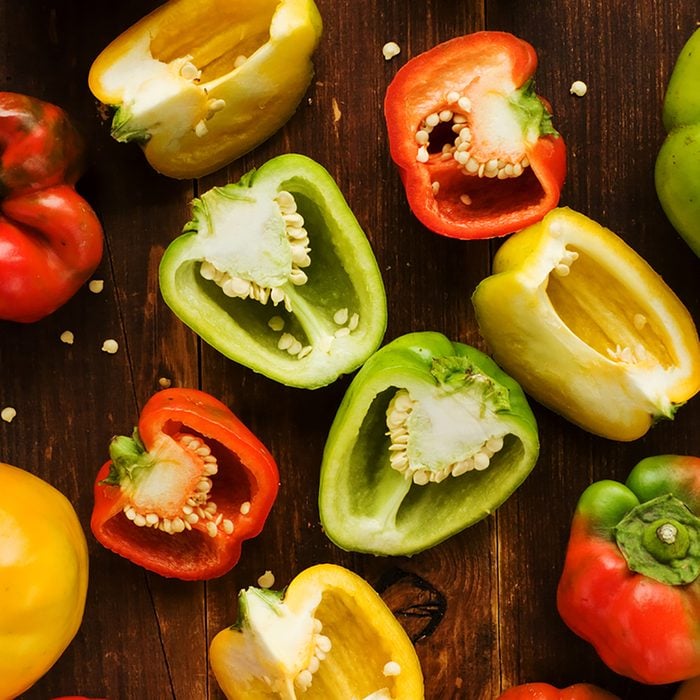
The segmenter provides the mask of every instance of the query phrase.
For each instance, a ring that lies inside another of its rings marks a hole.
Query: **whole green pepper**
[[[319,499],[321,520],[327,536],[342,549],[385,555],[411,555],[435,545],[489,515],[522,483],[536,463],[539,451],[537,425],[521,387],[482,352],[432,331],[400,336],[374,354],[355,376],[342,402],[329,433],[322,461]]]
[[[700,27],[692,34],[679,55],[669,82],[663,106],[663,122],[668,134],[657,156],[655,171],[656,190],[661,204],[670,222],[696,254],[700,257]]]
[[[386,298],[382,278],[371,246],[334,180],[322,166],[305,156],[288,154],[276,157],[245,175],[239,182],[211,189],[193,202],[193,218],[165,252],[160,265],[159,280],[162,297],[180,319],[220,353],[276,381],[300,388],[318,388],[357,368],[380,345],[386,326]]]

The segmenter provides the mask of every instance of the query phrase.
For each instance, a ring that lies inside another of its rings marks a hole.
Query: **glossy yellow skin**
[[[0,610],[0,698],[13,698],[28,689],[57,661],[77,632],[82,620],[88,583],[88,554],[85,536],[72,505],[61,493],[44,481],[26,471],[0,462]]]
[[[287,680],[286,691],[272,692],[262,679],[248,675],[251,663],[263,658],[268,670],[273,669],[278,681],[292,669],[280,661],[276,667],[270,651],[281,639],[278,629],[274,639],[265,637],[265,630],[245,628],[243,632],[228,627],[215,635],[210,648],[210,662],[217,680],[228,700],[270,700],[274,698],[314,700],[335,700],[362,699],[384,689],[377,697],[398,700],[424,700],[423,676],[415,649],[402,627],[380,597],[366,581],[352,572],[338,565],[322,564],[304,570],[291,583],[284,594],[284,603],[290,613],[306,617],[311,615],[322,622],[322,633],[332,641],[332,648],[313,676],[313,682],[305,692],[296,691],[291,675]],[[383,669],[389,660],[398,663],[401,670],[397,676],[384,676]],[[298,657],[303,660],[308,655],[306,649],[298,649]]]
[[[312,55],[323,31],[321,18],[314,0],[170,0],[125,31],[106,47],[94,61],[88,79],[90,89],[102,103],[120,108],[129,115],[128,128],[149,137],[143,145],[146,158],[157,171],[174,178],[196,178],[219,169],[252,149],[282,127],[295,111],[313,76]],[[195,79],[184,77],[181,72],[185,63],[190,63],[202,73]],[[224,106],[212,115],[211,104],[223,100]],[[248,59],[236,67],[236,59],[242,55]],[[120,140],[131,140],[129,136],[118,136],[113,128],[113,135]]]
[[[566,208],[554,209],[539,223],[509,237],[494,259],[494,274],[480,283],[472,296],[479,327],[497,363],[517,381],[529,395],[587,431],[613,440],[630,441],[642,437],[657,418],[671,418],[676,408],[700,391],[700,345],[697,332],[688,310],[654,270],[617,235],[583,215]],[[554,271],[571,252],[578,254],[563,276]]]

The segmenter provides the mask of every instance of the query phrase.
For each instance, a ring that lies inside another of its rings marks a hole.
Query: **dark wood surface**
[[[539,54],[538,91],[552,102],[556,125],[568,143],[569,170],[561,201],[616,231],[658,270],[698,320],[700,316],[699,262],[663,217],[653,186],[653,163],[663,136],[660,114],[662,97],[675,57],[700,18],[697,1],[491,0],[317,0],[326,25],[311,86],[296,115],[269,141],[227,168],[198,182],[170,180],[153,172],[136,146],[115,143],[86,82],[91,61],[112,38],[158,4],[155,0],[125,0],[107,5],[83,0],[0,0],[0,89],[27,93],[67,108],[88,139],[89,169],[79,185],[103,221],[108,246],[96,277],[106,280],[101,295],[83,289],[55,315],[32,325],[0,323],[0,406],[14,405],[18,415],[12,423],[0,422],[0,460],[31,470],[60,489],[73,501],[88,536],[92,570],[83,626],[63,657],[25,697],[43,699],[73,692],[112,699],[223,698],[206,662],[209,639],[236,618],[236,592],[270,568],[281,586],[310,564],[335,561],[357,571],[377,587],[410,573],[383,593],[394,611],[435,599],[445,607],[430,635],[417,642],[429,699],[490,700],[512,684],[541,680],[560,686],[584,681],[598,683],[626,699],[671,699],[673,686],[644,687],[612,673],[561,621],[555,609],[555,591],[563,560],[571,515],[579,494],[593,479],[623,479],[639,458],[660,453],[700,454],[700,398],[638,441],[626,444],[595,438],[533,402],[540,429],[542,456],[528,480],[494,515],[431,550],[410,559],[347,554],[330,543],[321,530],[316,502],[320,460],[326,434],[349,378],[314,392],[283,387],[231,362],[203,344],[163,305],[155,275],[162,252],[188,219],[190,198],[210,187],[237,180],[247,170],[282,152],[301,152],[321,162],[336,179],[375,249],[390,303],[386,341],[413,330],[434,330],[483,349],[469,297],[486,274],[498,243],[451,241],[428,232],[410,215],[399,178],[389,156],[382,105],[385,88],[399,67],[409,58],[446,39],[483,28],[507,30],[531,42]],[[225,401],[271,450],[281,469],[281,491],[263,534],[245,544],[241,561],[229,575],[207,583],[182,583],[150,574],[100,547],[89,532],[93,482],[113,434],[127,434],[163,376],[175,386],[199,387]],[[401,45],[401,55],[385,62],[380,49],[390,39]],[[584,99],[568,94],[576,78],[589,84]],[[399,616],[415,636],[428,620]],[[106,337],[120,342],[115,356],[100,351]],[[66,328],[76,335],[72,347],[58,341]]]

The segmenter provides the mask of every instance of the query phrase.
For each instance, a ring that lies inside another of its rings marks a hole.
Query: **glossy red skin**
[[[666,684],[700,675],[700,581],[681,586],[667,585],[630,570],[616,543],[606,531],[601,531],[580,506],[574,515],[564,567],[557,591],[557,607],[564,622],[578,635],[592,644],[603,661],[615,672],[647,684]],[[654,470],[654,481],[649,480],[649,489],[666,488],[683,497],[684,502],[697,506],[700,495],[700,458],[679,456],[663,456],[656,459],[661,467]]]
[[[442,161],[438,156],[423,164],[416,161],[417,146],[415,136],[421,121],[426,115],[423,102],[429,90],[446,94],[450,77],[462,78],[480,73],[481,66],[509,61],[513,83],[519,88],[532,77],[537,66],[537,55],[530,44],[506,32],[483,31],[449,40],[410,60],[398,72],[387,90],[384,105],[391,155],[399,170],[409,204],[415,216],[431,231],[445,236],[466,239],[481,239],[507,235],[537,222],[558,203],[566,172],[566,149],[563,137],[541,136],[527,151],[530,166],[520,177],[503,180],[463,176],[454,160]],[[475,189],[469,211],[458,200],[467,178]],[[432,191],[432,182],[439,178],[441,185],[437,198]],[[486,80],[487,72],[479,79]]]
[[[551,685],[543,683],[530,683],[510,688],[500,696],[497,700],[620,700],[617,696],[590,684],[576,684],[561,690]]]
[[[152,528],[139,528],[126,519],[122,511],[128,501],[119,487],[100,483],[108,476],[110,461],[103,465],[97,476],[94,489],[95,502],[91,520],[91,530],[101,544],[136,564],[163,576],[189,580],[206,580],[223,575],[238,562],[241,552],[242,542],[260,533],[278,492],[279,478],[277,466],[272,456],[250,430],[221,402],[204,392],[193,389],[174,388],[158,392],[146,403],[139,418],[138,429],[143,445],[149,450],[160,433],[187,432],[202,436],[218,459],[219,472],[212,477],[214,498],[223,516],[234,523],[234,531],[230,535],[220,532],[214,539],[196,529],[172,535]],[[240,512],[240,504],[248,500],[251,505],[249,513],[245,515]]]
[[[75,190],[74,185],[82,170],[83,143],[65,112],[55,105],[16,93],[0,92],[0,319],[27,323],[37,321],[51,313],[68,301],[87,280],[100,262],[103,250],[103,231],[95,212]]]

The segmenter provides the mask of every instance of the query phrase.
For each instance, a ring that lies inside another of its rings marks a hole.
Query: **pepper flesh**
[[[363,578],[340,566],[322,563],[302,571],[289,585],[283,593],[250,587],[239,593],[239,618],[236,624],[218,633],[211,642],[210,661],[214,674],[228,700],[254,700],[266,698],[339,700],[372,698],[378,700],[422,700],[424,696],[423,677],[415,650],[404,630],[379,596]]]
[[[663,123],[668,134],[658,154],[655,167],[655,184],[659,200],[670,222],[695,253],[700,256],[700,97],[700,29],[696,29],[684,46],[678,58],[670,79],[663,106]]]
[[[84,199],[76,193],[74,186],[82,171],[83,142],[64,111],[55,105],[21,94],[0,92],[0,319],[28,323],[40,320],[67,302],[89,278],[101,260],[103,245],[102,227],[95,213]]]
[[[368,240],[329,173],[315,161],[294,153],[276,157],[242,178],[241,182],[210,190],[194,202],[194,218],[167,249],[160,264],[160,290],[165,301],[177,316],[212,346],[227,357],[285,385],[307,388],[324,386],[358,367],[380,344],[386,325],[386,297],[380,271]]]
[[[95,503],[91,521],[92,532],[101,544],[138,565],[164,576],[190,580],[205,580],[220,576],[229,571],[239,560],[243,541],[260,533],[277,494],[279,477],[275,461],[262,444],[226,406],[208,394],[194,389],[173,388],[158,392],[144,405],[134,437],[115,437],[110,448],[111,459],[99,471],[95,485]]]
[[[518,381],[530,396],[584,429],[612,440],[629,441],[639,438],[660,418],[672,418],[677,408],[700,390],[700,345],[694,324],[688,310],[650,266],[615,234],[586,217],[565,207],[550,212],[541,222],[511,237],[498,251],[493,262],[493,275],[480,282],[472,298],[480,330],[498,363]]]
[[[625,484],[609,480],[595,482],[583,492],[574,514],[565,562],[557,593],[557,606],[564,622],[577,634],[592,644],[603,661],[615,672],[648,684],[672,683],[700,675],[700,634],[697,623],[700,613],[700,500],[700,457],[662,455],[643,459],[631,472]]]
[[[118,108],[112,123],[112,134],[118,141],[139,141],[150,164],[160,173],[176,178],[196,178],[215,171],[251,150],[281,128],[294,113],[314,74],[311,58],[322,33],[322,22],[314,0],[259,0],[253,3],[240,0],[171,0],[149,14],[114,40],[94,61],[88,79],[90,89],[101,102]]]
[[[529,683],[510,688],[496,700],[619,700],[618,697],[596,686],[589,684],[577,684],[561,689],[545,683]]]
[[[0,489],[3,495],[0,505],[0,608],[3,614],[0,629],[0,698],[15,698],[29,688],[52,667],[73,639],[82,621],[88,583],[88,553],[86,540],[74,509],[68,500],[51,485],[26,471],[0,462]]]
[[[337,412],[327,440],[322,461],[319,501],[321,519],[326,535],[342,549],[385,555],[410,555],[433,546],[490,514],[519,486],[533,468],[539,452],[536,421],[519,386],[479,350],[449,340],[439,333],[424,332],[402,335],[378,351],[364,365],[353,380]],[[409,395],[412,405],[401,435],[396,431],[395,397]]]
[[[384,105],[391,155],[399,170],[412,212],[427,228],[442,235],[470,239],[487,238],[506,235],[538,221],[558,202],[566,171],[566,148],[563,140],[552,127],[549,106],[534,93],[532,78],[537,65],[537,55],[529,43],[505,32],[483,31],[451,39],[410,60],[400,69],[387,90]]]

